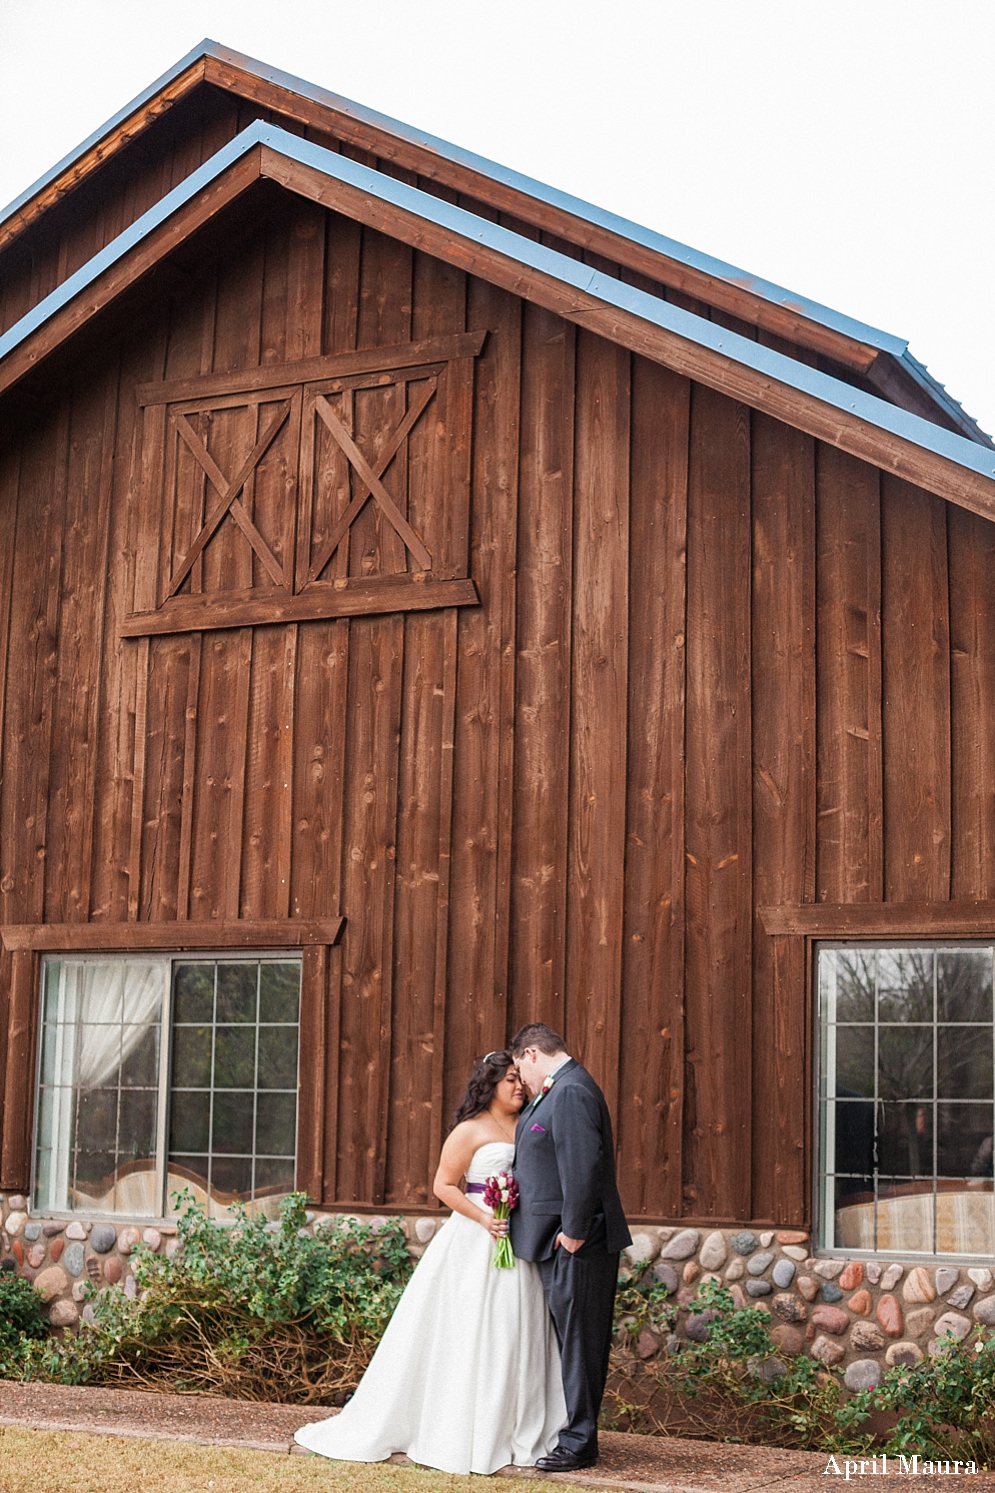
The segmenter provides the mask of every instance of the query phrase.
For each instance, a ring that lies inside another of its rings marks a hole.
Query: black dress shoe
[[[598,1459],[597,1451],[592,1452],[572,1451],[566,1448],[558,1447],[548,1455],[537,1460],[536,1465],[537,1470],[547,1472],[561,1472],[584,1469],[595,1465]]]

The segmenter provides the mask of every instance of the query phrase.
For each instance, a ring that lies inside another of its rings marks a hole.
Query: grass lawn
[[[386,1465],[335,1464],[317,1456],[285,1456],[264,1452],[68,1432],[31,1431],[17,1427],[0,1428],[0,1488],[3,1493],[250,1493],[319,1493],[319,1489],[343,1493],[468,1493],[482,1489],[482,1479],[474,1476],[450,1476],[439,1472]],[[500,1479],[500,1493],[535,1493],[535,1481]]]

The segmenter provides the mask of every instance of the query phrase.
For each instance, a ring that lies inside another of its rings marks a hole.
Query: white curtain
[[[52,1056],[45,1054],[46,1083],[51,1085],[49,1105],[43,1105],[40,1145],[51,1145],[51,1161],[46,1198],[38,1199],[41,1206],[59,1210],[70,1209],[69,1185],[75,1089],[90,1089],[106,1084],[144,1038],[150,1025],[161,1018],[167,964],[161,960],[140,961],[118,960],[64,960],[46,969],[46,1016],[45,1043],[54,1046]]]

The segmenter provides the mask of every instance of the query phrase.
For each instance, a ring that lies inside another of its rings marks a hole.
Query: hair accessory
[[[485,1062],[494,1057],[499,1055],[500,1050],[495,1050],[484,1055],[480,1061]]]

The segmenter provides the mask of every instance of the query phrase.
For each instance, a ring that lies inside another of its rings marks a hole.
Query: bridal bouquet
[[[516,1179],[511,1172],[502,1172],[487,1179],[483,1195],[483,1202],[492,1209],[495,1218],[499,1220],[508,1220],[511,1211],[518,1205],[519,1195]],[[514,1264],[514,1257],[509,1236],[506,1234],[496,1242],[494,1265],[499,1268],[511,1268]]]

